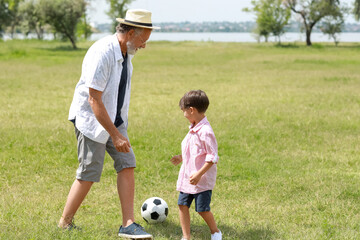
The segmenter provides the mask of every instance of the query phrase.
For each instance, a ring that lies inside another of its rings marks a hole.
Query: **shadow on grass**
[[[257,227],[245,230],[241,230],[240,227],[236,228],[236,227],[224,225],[220,224],[218,227],[223,234],[223,240],[232,240],[236,239],[243,240],[255,240],[262,239],[266,240],[277,239],[279,238],[278,234],[274,231],[268,228],[264,227]],[[149,225],[145,226],[147,232],[151,233],[155,238],[177,239],[181,239],[182,235],[181,226],[176,224],[172,222],[167,221],[162,224],[154,225]],[[193,239],[204,240],[210,239],[210,232],[208,227],[205,223],[203,224],[191,224],[191,234]]]
[[[275,46],[275,47],[280,48],[300,48],[300,46],[298,44],[294,43],[285,43],[287,44],[281,43],[277,43]]]
[[[40,50],[45,50],[53,52],[74,52],[81,51],[85,51],[89,48],[79,48],[79,47],[75,49],[71,46],[60,46],[56,47],[50,47],[36,48]]]
[[[343,43],[343,46],[340,42],[337,46],[335,44],[327,43],[314,43],[310,46],[306,46],[305,42],[304,44],[297,42],[293,42],[295,43],[282,43],[280,44],[278,43],[274,45],[277,48],[285,48],[283,49],[290,48],[288,49],[295,48],[305,48],[322,49],[326,48],[337,49],[353,49],[360,50],[360,44],[356,43],[352,43],[348,44],[347,43]]]

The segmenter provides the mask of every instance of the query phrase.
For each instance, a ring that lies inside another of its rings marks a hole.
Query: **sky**
[[[152,20],[154,23],[169,22],[180,22],[187,21],[192,22],[215,21],[228,21],[232,22],[255,21],[255,16],[251,13],[246,13],[241,10],[246,7],[251,7],[251,0],[136,0],[128,6],[131,8],[137,8],[146,9],[152,12]],[[90,21],[93,23],[110,23],[111,21],[105,12],[109,7],[106,0],[90,0],[91,6],[89,13]],[[349,4],[352,4],[354,0],[341,0],[341,2],[345,2]],[[354,18],[351,16],[345,21],[350,22],[354,22]]]

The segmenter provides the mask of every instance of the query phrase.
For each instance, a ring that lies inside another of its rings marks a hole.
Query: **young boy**
[[[175,166],[182,162],[177,183],[177,190],[180,191],[178,202],[180,219],[183,235],[182,240],[190,240],[190,218],[189,209],[192,202],[195,198],[195,209],[205,221],[209,227],[211,232],[211,240],[222,240],[222,234],[218,228],[214,219],[213,215],[210,210],[210,206],[212,191],[215,185],[217,169],[216,164],[218,162],[217,145],[216,139],[213,131],[205,115],[209,102],[208,98],[202,90],[187,92],[181,99],[179,103],[180,107],[183,112],[185,117],[190,121],[191,125],[188,133],[181,144],[182,154],[174,156],[171,161]]]

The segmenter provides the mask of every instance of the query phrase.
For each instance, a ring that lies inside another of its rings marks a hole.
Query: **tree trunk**
[[[77,49],[76,42],[72,37],[69,37],[70,40],[72,44],[73,48],[73,49]]]
[[[10,32],[11,35],[11,39],[14,39],[15,28],[15,24],[12,24],[11,27],[11,31],[10,29],[11,33]]]
[[[40,26],[42,25],[37,25],[39,26],[35,26],[35,28],[34,28],[37,35],[38,40],[42,40],[43,39],[43,35],[44,31],[42,27]]]
[[[311,33],[312,29],[307,28],[306,31],[306,42],[307,46],[311,46],[312,45],[311,40]]]

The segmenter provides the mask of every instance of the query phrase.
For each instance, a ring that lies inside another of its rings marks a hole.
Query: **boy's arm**
[[[182,162],[182,155],[177,155],[173,157],[172,157],[170,161],[172,162],[172,164],[176,166],[177,165]]]
[[[200,180],[203,175],[212,167],[214,163],[212,162],[205,162],[205,163],[201,169],[197,172],[190,176],[190,184],[194,185],[198,185],[197,184]]]

